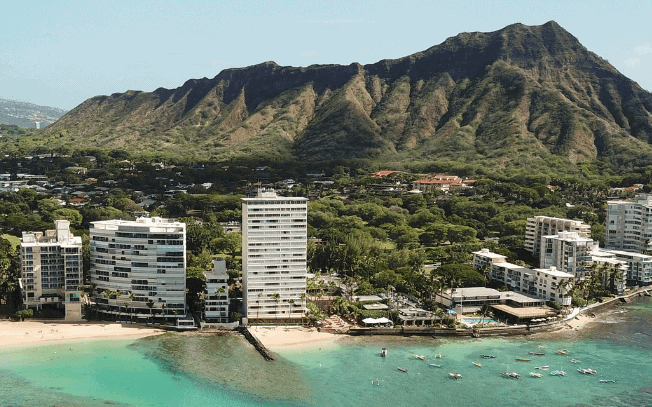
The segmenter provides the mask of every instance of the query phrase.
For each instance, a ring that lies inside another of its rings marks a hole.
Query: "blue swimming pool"
[[[489,318],[464,318],[464,321],[470,324],[485,323],[493,323],[497,322],[496,320]]]

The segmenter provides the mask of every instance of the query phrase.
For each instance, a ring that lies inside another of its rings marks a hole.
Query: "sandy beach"
[[[120,338],[138,338],[163,333],[163,330],[135,325],[124,325],[117,323],[90,323],[86,322],[72,323],[57,323],[0,321],[0,347],[17,346],[52,342]]]
[[[288,348],[292,348],[322,346],[327,346],[334,343],[343,338],[348,337],[348,335],[319,332],[314,328],[278,326],[256,326],[249,329],[262,343],[265,347],[271,350]]]

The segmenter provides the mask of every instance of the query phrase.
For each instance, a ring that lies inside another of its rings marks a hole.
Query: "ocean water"
[[[244,339],[233,335],[193,334],[169,334],[141,339],[80,342],[25,348],[0,349],[0,406],[195,406],[506,406],[652,406],[652,299],[640,298],[631,304],[614,307],[599,316],[582,330],[512,338],[452,339],[381,337],[352,337],[333,345],[304,349],[290,349],[279,352],[277,361],[265,362]],[[499,373],[504,370],[521,373],[521,379],[509,379]],[[580,367],[596,369],[597,375],[582,375],[575,370]],[[549,376],[554,369],[566,370],[566,377]],[[560,348],[570,350],[568,357],[554,354]],[[448,377],[449,371],[462,374],[460,381]],[[380,358],[381,347],[389,348],[389,357]],[[495,355],[496,359],[480,359],[479,354]],[[548,372],[533,369],[542,365],[550,365]],[[542,372],[543,378],[530,377],[529,372]],[[426,355],[426,361],[415,359],[414,354]],[[532,356],[527,352],[545,352],[545,356]],[[518,362],[515,358],[530,358],[532,362]],[[409,369],[408,373],[397,371],[398,365]],[[616,383],[601,383],[600,379],[616,380]],[[442,359],[434,359],[436,353],[442,353]],[[432,367],[429,363],[441,364],[442,368]],[[570,358],[580,360],[577,364],[571,363]],[[479,369],[472,362],[482,363]]]

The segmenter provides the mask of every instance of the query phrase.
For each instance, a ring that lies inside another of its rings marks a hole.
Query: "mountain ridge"
[[[387,59],[365,65],[313,65],[306,67],[285,67],[270,61],[248,67],[225,69],[212,78],[190,79],[176,89],[159,88],[152,92],[130,91],[88,99],[45,131],[45,140],[71,145],[82,140],[90,147],[138,149],[162,153],[173,150],[175,154],[220,160],[257,156],[319,161],[343,158],[385,158],[389,160],[434,160],[446,157],[508,168],[530,162],[542,166],[546,160],[561,160],[569,165],[599,159],[622,165],[647,163],[652,156],[652,95],[581,44],[574,36],[553,21],[535,27],[516,23],[491,33],[462,33],[428,49],[397,59]]]

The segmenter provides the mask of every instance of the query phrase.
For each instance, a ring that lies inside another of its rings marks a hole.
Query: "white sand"
[[[73,324],[65,323],[22,322],[0,321],[0,347],[29,345],[50,342],[99,339],[121,338],[125,337],[132,338],[138,338],[163,333],[163,330],[135,325],[124,325],[117,323],[89,323],[85,321]]]
[[[325,346],[334,343],[340,339],[348,336],[348,335],[318,332],[316,328],[293,327],[277,326],[256,326],[248,328],[262,343],[267,348],[272,350],[276,349],[306,347]]]

